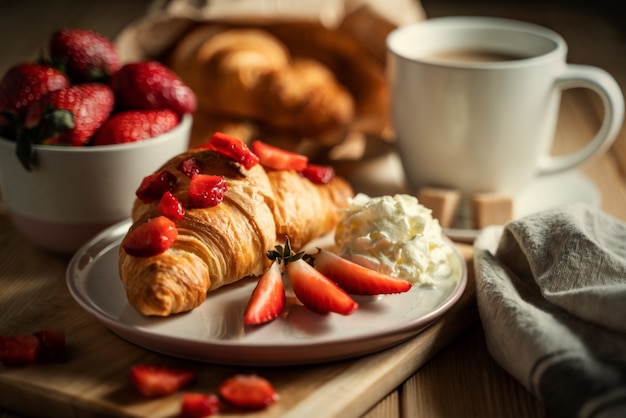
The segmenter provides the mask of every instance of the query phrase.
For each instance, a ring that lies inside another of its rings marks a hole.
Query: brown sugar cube
[[[472,196],[472,207],[474,224],[477,229],[481,229],[490,225],[503,225],[513,219],[513,200],[510,196],[494,193],[480,193]]]
[[[424,206],[432,210],[433,217],[439,220],[440,225],[445,228],[451,227],[453,225],[460,202],[461,198],[461,193],[455,189],[450,189],[427,187],[418,189],[417,194],[418,201]]]

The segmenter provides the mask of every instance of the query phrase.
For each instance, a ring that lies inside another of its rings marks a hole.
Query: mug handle
[[[563,90],[571,88],[589,88],[598,94],[602,100],[604,111],[604,116],[602,124],[595,137],[583,148],[571,154],[559,156],[546,156],[539,164],[539,175],[561,172],[575,167],[606,151],[614,141],[621,127],[624,116],[624,99],[618,84],[612,76],[602,69],[592,66],[568,64],[565,72],[556,79],[556,88]]]

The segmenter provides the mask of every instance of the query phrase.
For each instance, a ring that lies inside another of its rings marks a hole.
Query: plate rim
[[[239,340],[208,340],[188,339],[166,334],[151,332],[144,327],[121,322],[92,301],[85,292],[81,290],[81,285],[88,280],[88,274],[79,274],[106,252],[118,247],[131,222],[130,218],[109,227],[85,243],[72,257],[66,270],[66,284],[71,295],[81,308],[93,317],[103,326],[124,340],[152,351],[176,357],[205,362],[221,364],[273,366],[320,363],[356,357],[392,347],[420,333],[453,307],[463,295],[468,284],[468,267],[459,249],[450,238],[442,234],[443,238],[452,249],[459,266],[459,276],[456,284],[435,307],[426,313],[398,327],[358,336],[353,335],[313,341],[317,338],[291,342],[287,345],[255,342],[242,345]],[[306,351],[318,348],[325,348],[343,346],[350,343],[360,343],[377,340],[385,340],[395,340],[374,349],[357,350],[352,354],[310,359],[298,358],[298,353],[293,354],[294,360],[285,359],[278,361],[265,361],[256,362],[252,360],[212,359],[210,355],[197,357],[156,348],[141,342],[147,340],[161,340],[161,346],[165,346],[169,343],[184,344],[196,347],[203,347],[208,351],[217,348],[221,350],[236,348],[245,352],[276,350]],[[87,255],[88,261],[82,260]],[[394,339],[393,336],[403,336]],[[80,267],[82,261],[85,265]]]

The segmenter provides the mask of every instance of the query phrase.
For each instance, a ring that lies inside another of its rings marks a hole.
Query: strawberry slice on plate
[[[230,404],[241,408],[258,410],[265,408],[278,400],[279,396],[269,381],[263,377],[253,374],[248,375],[242,374],[238,374],[227,379],[219,386],[218,390],[221,397]]]
[[[280,315],[285,307],[286,299],[281,270],[279,261],[274,260],[269,268],[260,278],[250,298],[244,314],[244,323],[250,325],[256,325],[268,322],[274,319]]]
[[[406,292],[411,289],[412,285],[410,281],[381,273],[371,269],[364,267],[327,250],[321,250],[315,257],[314,265],[316,270],[327,277],[349,294],[358,295],[369,295],[401,293]]]
[[[348,315],[354,312],[358,307],[358,303],[351,298],[347,293],[308,263],[302,259],[298,259],[287,264],[286,268],[288,276],[291,282],[294,293],[303,305],[315,312],[322,314],[333,312],[343,315]]]
[[[252,152],[258,156],[261,164],[265,167],[277,170],[294,170],[300,172],[306,168],[308,163],[308,159],[306,156],[282,149],[268,144],[258,140],[255,140],[251,146]]]
[[[196,379],[196,373],[192,371],[179,369],[167,366],[142,364],[131,367],[129,378],[132,384],[139,392],[143,396],[149,398],[161,397],[169,395],[191,384]]]

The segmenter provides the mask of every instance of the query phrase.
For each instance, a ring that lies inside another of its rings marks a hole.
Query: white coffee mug
[[[391,112],[399,153],[409,186],[415,190],[427,186],[459,189],[466,196],[483,192],[497,192],[513,196],[521,191],[536,177],[575,168],[606,150],[614,140],[622,124],[625,101],[618,85],[608,73],[599,68],[566,63],[567,46],[563,38],[552,30],[529,23],[505,19],[480,17],[447,17],[428,20],[396,29],[388,36],[388,76],[391,92]],[[589,88],[600,96],[604,105],[604,119],[597,134],[586,147],[571,154],[554,157],[550,154],[555,133],[562,90],[575,87]]]

